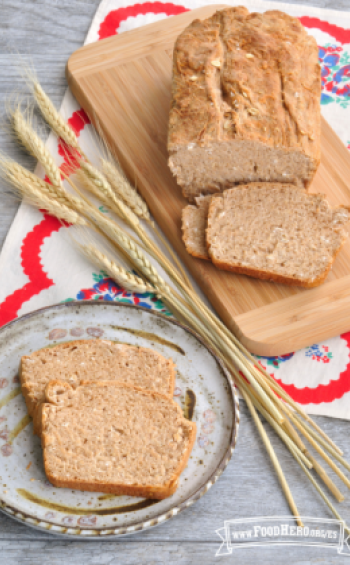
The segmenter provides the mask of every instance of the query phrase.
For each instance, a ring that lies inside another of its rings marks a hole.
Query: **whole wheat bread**
[[[180,407],[167,396],[114,381],[84,382],[74,389],[67,382],[51,381],[45,389],[46,402],[41,405],[42,439],[45,472],[50,482],[56,486],[88,491],[94,491],[162,499],[174,493],[178,485],[180,474],[185,467],[194,443],[196,434],[196,425],[184,418]]]
[[[196,205],[189,205],[184,208],[182,212],[182,237],[188,253],[195,257],[207,260],[210,260],[207,250],[205,231],[207,226],[207,222],[209,206],[212,196],[210,195],[197,197],[195,199]]]
[[[327,275],[348,234],[344,227],[350,218],[349,207],[343,206],[332,208],[322,194],[309,194],[288,184],[254,183],[247,185],[241,185],[226,191],[221,195],[213,196],[210,202],[206,235],[209,254],[214,264],[219,268],[260,278],[306,287],[313,287],[322,283]]]
[[[274,181],[291,183],[304,187],[310,184],[320,161],[320,109],[321,77],[317,44],[296,18],[276,10],[263,13],[250,13],[245,7],[234,7],[220,11],[204,21],[195,20],[179,37],[174,48],[172,98],[168,136],[169,166],[185,196],[192,200],[201,193],[216,193],[240,183],[260,181]]]
[[[105,340],[77,340],[72,342],[62,343],[54,347],[42,349],[21,358],[20,376],[21,384],[29,415],[33,416],[39,403],[43,402],[45,397],[45,388],[51,379],[58,379],[77,387],[82,380],[119,380],[149,390],[172,396],[175,382],[175,365],[171,359],[167,359],[152,349],[124,344],[119,344]]]

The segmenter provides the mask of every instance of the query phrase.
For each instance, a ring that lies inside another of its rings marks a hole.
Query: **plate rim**
[[[53,311],[68,308],[77,307],[81,308],[88,305],[99,307],[103,306],[133,309],[139,310],[177,326],[189,333],[205,347],[214,358],[225,376],[228,383],[231,394],[234,414],[233,423],[228,447],[213,473],[196,491],[191,494],[182,502],[167,511],[157,514],[154,518],[138,521],[128,526],[115,528],[69,528],[55,524],[47,520],[39,520],[22,511],[18,511],[15,507],[9,505],[0,497],[0,511],[19,522],[29,526],[39,531],[49,533],[61,538],[77,538],[86,540],[107,539],[105,540],[117,539],[121,536],[136,533],[156,526],[170,519],[189,507],[202,497],[217,481],[229,463],[236,445],[240,420],[239,400],[234,384],[229,375],[228,371],[221,360],[199,334],[183,323],[147,308],[132,304],[121,303],[116,301],[73,300],[68,302],[57,303],[34,310],[14,319],[0,327],[0,336],[8,328],[47,311]]]

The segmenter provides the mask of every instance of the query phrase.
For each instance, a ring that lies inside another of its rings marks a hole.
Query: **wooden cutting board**
[[[211,263],[188,256],[181,238],[181,211],[186,202],[167,165],[167,125],[170,105],[173,45],[178,35],[195,18],[205,19],[224,6],[215,5],[203,7],[81,48],[70,57],[67,66],[67,77],[71,90],[93,121],[98,121],[110,143],[115,149],[125,173],[138,188],[146,200],[155,219],[222,319],[239,337],[250,351],[263,356],[281,355],[341,333],[350,330],[350,238],[339,254],[332,270],[324,284],[314,289],[301,289],[259,280],[218,270]],[[324,119],[322,125],[322,155],[321,164],[310,191],[326,193],[332,205],[343,203],[350,205],[350,157],[348,151]]]

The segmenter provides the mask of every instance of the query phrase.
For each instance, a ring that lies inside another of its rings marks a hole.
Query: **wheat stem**
[[[323,446],[332,456],[336,459],[350,472],[350,464],[333,448],[314,430],[303,421],[300,416],[296,414],[295,416],[299,422],[317,442]]]
[[[250,397],[253,403],[256,408],[261,414],[269,423],[284,442],[287,446],[293,444],[294,448],[304,463],[308,468],[312,468],[313,466],[311,462],[304,454],[291,438],[273,418],[267,410],[263,406],[256,395],[252,395],[250,390],[247,384],[243,380],[240,376],[238,376],[239,386],[240,390],[242,387]]]
[[[322,437],[327,443],[341,455],[343,455],[343,451],[339,449],[339,448],[329,437],[297,404],[271,376],[261,365],[257,365],[255,360],[250,353],[247,352],[247,357],[252,360],[256,369],[264,375],[266,380],[273,390],[288,404],[295,410],[295,412],[301,416],[300,424],[303,425],[305,421],[309,423]]]
[[[265,430],[257,413],[251,400],[244,390],[242,388],[241,393],[247,405],[255,423],[274,467],[283,491],[290,508],[299,526],[303,527],[303,524],[300,519],[298,510],[287,482],[284,474],[274,450]]]
[[[308,451],[300,438],[286,417],[286,419],[281,428],[266,409],[262,406],[260,401],[255,394],[251,394],[252,401],[256,407],[263,416],[275,430],[276,432],[287,445],[288,449],[292,443],[294,449],[307,467],[314,469],[338,502],[342,502],[344,499],[344,495],[339,490],[324,469],[312,455]],[[239,377],[241,387],[245,388],[246,391],[250,392],[245,382]],[[289,441],[285,441],[284,435],[286,435]],[[283,427],[288,431],[283,431]],[[290,452],[294,455],[293,451]]]
[[[303,463],[291,446],[292,453],[300,466],[310,481],[319,493],[322,498],[335,517],[344,524],[344,528],[350,535],[350,530],[342,518],[321,488],[310,472]]]

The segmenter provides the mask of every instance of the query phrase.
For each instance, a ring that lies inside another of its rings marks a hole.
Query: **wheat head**
[[[85,174],[95,185],[102,195],[103,199],[110,208],[119,215],[119,217],[134,227],[139,225],[139,221],[136,215],[121,199],[116,196],[109,183],[102,173],[95,167],[85,161],[81,161],[80,164],[82,170]]]
[[[143,293],[150,292],[155,294],[155,289],[148,283],[137,276],[131,273],[111,260],[103,253],[91,244],[90,245],[82,246],[83,253],[94,263],[98,266],[103,268],[114,280],[124,288],[132,292]]]
[[[40,85],[37,81],[33,81],[33,94],[36,101],[44,118],[58,137],[62,138],[66,143],[68,145],[80,151],[78,140],[73,130],[60,114]]]
[[[83,226],[88,226],[87,221],[74,210],[73,210],[66,205],[54,199],[47,194],[43,193],[36,183],[31,182],[28,178],[12,175],[9,179],[11,184],[24,199],[24,200],[40,209],[45,209],[50,214],[71,224]]]
[[[134,187],[132,187],[121,171],[111,162],[105,159],[101,159],[102,169],[108,181],[118,197],[122,199],[125,204],[130,207],[135,214],[142,219],[149,221],[150,219],[150,214],[146,203]]]
[[[82,200],[70,194],[61,186],[55,186],[41,179],[31,172],[12,160],[2,158],[4,159],[0,159],[0,167],[8,181],[16,188],[20,182],[24,186],[28,183],[37,188],[42,193],[48,197],[53,199],[57,202],[71,208],[80,213],[84,213],[86,208]]]
[[[81,216],[78,213],[64,205],[54,201],[46,196],[41,194],[37,198],[33,196],[26,197],[25,199],[30,203],[36,206],[41,209],[45,209],[49,214],[56,217],[61,220],[73,225],[85,226],[85,227],[89,226],[88,222]]]
[[[82,169],[78,169],[75,173],[75,175],[78,180],[85,190],[99,199],[104,203],[107,205],[108,203],[108,199],[102,194],[100,190],[96,185],[91,179],[90,177],[86,175]]]
[[[148,259],[138,244],[130,238],[128,234],[114,222],[100,214],[98,214],[91,209],[91,216],[98,225],[102,231],[123,248],[137,267],[145,276],[150,282],[163,292],[171,292],[170,288],[162,277],[158,273],[156,269]]]
[[[48,177],[53,184],[60,187],[61,182],[61,178],[59,169],[56,164],[49,151],[27,119],[24,117],[19,108],[17,108],[12,114],[12,121],[14,130],[19,140],[30,153],[41,163],[45,170]]]

